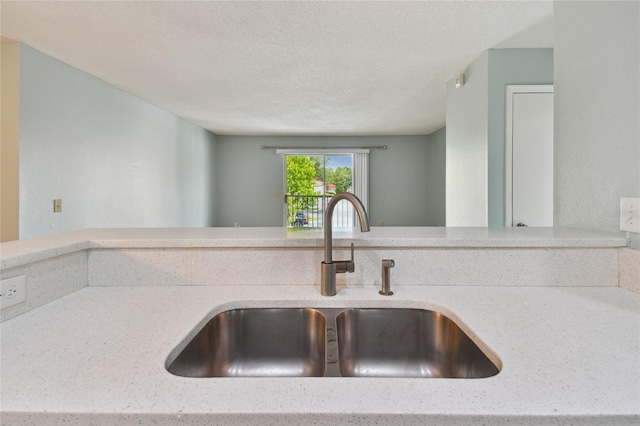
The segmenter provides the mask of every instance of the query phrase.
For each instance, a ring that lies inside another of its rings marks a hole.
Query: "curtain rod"
[[[262,145],[261,149],[265,150],[270,149],[290,149],[294,150],[317,149],[325,150],[350,149],[380,149],[385,150],[389,148],[386,145],[378,146],[365,146],[351,147],[347,146],[335,147],[312,147],[290,146],[274,146]]]

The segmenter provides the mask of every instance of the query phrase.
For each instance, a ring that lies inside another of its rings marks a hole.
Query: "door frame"
[[[512,214],[513,210],[513,113],[514,97],[516,94],[529,93],[554,93],[554,86],[546,84],[544,85],[506,85],[506,103],[505,108],[506,112],[505,123],[506,123],[505,130],[505,227],[512,227],[513,218]]]

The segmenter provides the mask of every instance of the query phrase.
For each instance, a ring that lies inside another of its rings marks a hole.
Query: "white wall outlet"
[[[25,276],[24,275],[6,279],[0,280],[0,310],[26,301],[26,283]]]
[[[621,198],[620,205],[620,230],[635,233],[640,233],[640,198]]]

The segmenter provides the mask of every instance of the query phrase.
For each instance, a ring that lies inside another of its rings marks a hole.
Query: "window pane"
[[[322,228],[324,213],[329,198],[339,192],[353,192],[353,154],[337,154],[335,155],[289,155],[285,156],[286,166],[286,190],[287,196],[286,227],[305,227]],[[332,225],[338,227],[352,227],[355,223],[353,206],[344,200],[336,205],[333,216]]]

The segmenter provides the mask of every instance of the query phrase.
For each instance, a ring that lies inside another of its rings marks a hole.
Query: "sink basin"
[[[418,309],[348,309],[337,315],[336,319],[340,375],[348,377],[404,377],[427,378],[482,378],[498,374],[498,369],[466,334],[449,318],[438,312]]]
[[[197,377],[284,377],[289,376],[304,377],[323,376],[325,370],[326,319],[319,310],[304,308],[259,308],[257,309],[237,309],[224,312],[213,317],[189,343],[169,366],[168,371],[178,376]]]
[[[246,308],[226,311],[215,316],[192,338],[174,359],[170,356],[167,361],[167,370],[175,375],[190,377],[400,377],[423,378],[483,378],[495,375],[500,371],[467,335],[451,319],[440,313],[423,309],[357,308],[348,309],[326,308]]]

